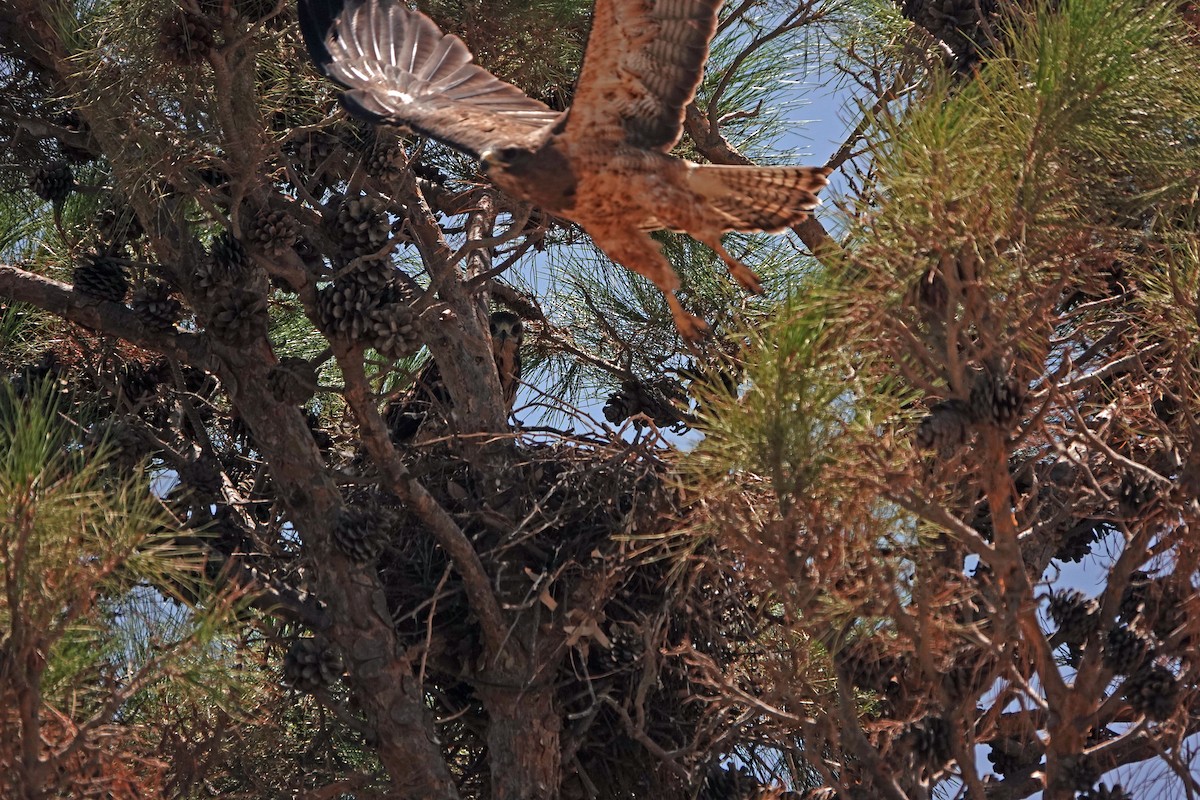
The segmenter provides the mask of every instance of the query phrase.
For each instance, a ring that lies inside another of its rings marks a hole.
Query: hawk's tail
[[[709,201],[711,206],[724,217],[727,230],[779,232],[804,220],[820,201],[816,193],[828,183],[829,168],[792,166],[778,167],[699,165],[690,172],[689,179],[692,187]]]

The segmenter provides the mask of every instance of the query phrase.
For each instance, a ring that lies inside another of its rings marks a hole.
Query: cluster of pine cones
[[[1054,642],[1067,646],[1069,662],[1077,666],[1084,646],[1090,639],[1102,646],[1102,663],[1115,675],[1126,677],[1119,691],[1135,712],[1155,721],[1162,721],[1173,715],[1179,706],[1181,691],[1179,680],[1168,667],[1156,661],[1162,645],[1181,620],[1179,605],[1163,601],[1168,592],[1163,583],[1150,578],[1143,573],[1135,573],[1124,593],[1116,622],[1100,635],[1100,603],[1077,590],[1070,589],[1055,591],[1048,600],[1047,613],[1057,626]]]
[[[943,455],[952,454],[968,442],[974,429],[986,425],[993,425],[1004,430],[1011,428],[1019,418],[1025,403],[1025,391],[1020,383],[1000,369],[983,369],[977,373],[971,388],[969,400],[953,398],[935,403],[916,429],[915,442],[919,448],[934,450]]]

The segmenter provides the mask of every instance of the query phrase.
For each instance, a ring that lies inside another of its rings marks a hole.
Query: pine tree
[[[1194,194],[1200,167],[1200,18],[1192,4],[1152,0],[978,2],[833,0],[784,6],[730,2],[678,152],[716,164],[768,160],[787,119],[785,70],[801,56],[856,99],[860,117],[832,160],[844,193],[786,239],[732,236],[725,245],[765,277],[766,295],[746,299],[695,241],[659,234],[685,281],[684,302],[714,328],[708,343],[685,348],[656,289],[603,259],[576,229],[498,194],[465,157],[409,131],[367,127],[347,116],[303,56],[292,3],[227,0],[104,2],[0,2],[0,184],[0,369],[10,380],[0,408],[0,580],[0,793],[21,796],[377,796],[455,798],[925,797],[953,791],[994,798],[1135,795],[1142,772],[1109,772],[1147,759],[1186,776],[1184,739],[1196,730],[1197,561],[1187,533],[1196,520],[1200,256]],[[590,20],[585,0],[430,2],[421,5],[493,71],[555,108],[567,108]],[[501,307],[525,320],[524,386],[510,418],[492,357],[487,318]],[[1081,563],[1097,580],[1083,588],[1057,580],[1062,562]]]

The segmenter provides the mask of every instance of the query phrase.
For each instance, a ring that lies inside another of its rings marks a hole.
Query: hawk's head
[[[536,149],[514,146],[492,148],[480,153],[480,170],[493,184],[515,198],[528,201],[552,213],[561,213],[574,207],[576,192],[576,180],[570,164],[559,149],[548,142]]]
[[[531,163],[534,153],[524,147],[500,147],[487,149],[480,154],[480,169],[484,176],[499,186],[509,191],[508,184],[514,181],[519,181],[532,167]]]
[[[520,347],[523,335],[523,324],[520,318],[510,312],[499,311],[492,314],[490,320],[490,331],[495,348],[506,348],[510,346]]]

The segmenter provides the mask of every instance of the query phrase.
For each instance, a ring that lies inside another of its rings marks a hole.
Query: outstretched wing
[[[580,140],[623,141],[641,148],[669,152],[681,135],[685,106],[691,101],[700,82],[711,39],[716,29],[721,0],[597,0],[587,50],[564,135]]]
[[[351,112],[373,121],[405,125],[477,157],[486,149],[529,145],[541,129],[556,121],[560,115],[472,62],[472,54],[458,37],[442,33],[428,17],[393,0],[299,0],[300,26],[310,54],[322,73],[347,88],[342,100]]]

